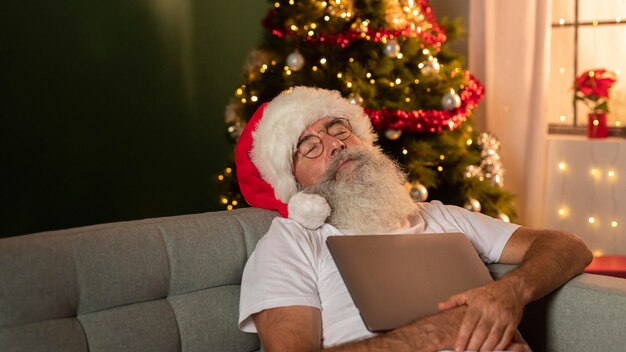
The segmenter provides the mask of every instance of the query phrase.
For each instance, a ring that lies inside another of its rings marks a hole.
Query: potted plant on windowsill
[[[601,68],[585,71],[575,79],[574,86],[575,93],[574,98],[575,101],[579,100],[584,102],[590,110],[588,117],[588,125],[587,129],[589,138],[603,138],[608,137],[607,115],[608,111],[609,90],[616,81],[616,76],[614,72]]]

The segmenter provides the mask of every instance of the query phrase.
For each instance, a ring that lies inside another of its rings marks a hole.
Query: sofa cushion
[[[205,350],[218,351],[252,351],[259,348],[259,343],[256,334],[250,334],[239,331],[237,317],[230,313],[238,311],[240,285],[228,285],[203,290],[182,295],[172,296],[169,300],[176,314],[182,345],[182,351],[201,351]]]
[[[180,343],[176,319],[172,308],[166,299],[133,304],[83,315],[78,318],[82,325],[88,341],[90,352],[111,351],[121,352],[142,351],[169,352],[180,351]]]
[[[0,351],[138,351],[142,350],[167,351],[252,351],[260,348],[257,335],[239,332],[237,325],[240,279],[247,259],[277,213],[265,210],[248,208],[230,212],[218,212],[105,224],[22,236],[0,240],[0,277],[4,278],[0,290]]]
[[[7,352],[48,352],[52,351],[75,352],[79,352],[88,351],[87,339],[80,324],[76,318],[67,318],[63,319],[57,319],[34,323],[14,326],[6,328],[0,328],[0,351]]]

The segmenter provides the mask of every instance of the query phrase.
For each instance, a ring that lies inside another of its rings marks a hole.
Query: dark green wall
[[[194,0],[69,0],[58,2],[46,0],[6,0],[0,6],[0,85],[2,89],[0,105],[0,237],[105,222],[218,210],[214,179],[224,166],[227,148],[223,111],[238,82],[246,55],[260,39],[262,31],[260,21],[270,4],[263,0],[198,1]]]

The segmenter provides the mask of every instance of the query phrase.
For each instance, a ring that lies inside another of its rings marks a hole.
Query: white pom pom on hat
[[[237,177],[241,192],[248,204],[252,206],[278,211],[283,217],[287,217],[296,221],[306,228],[315,229],[322,225],[330,214],[330,208],[324,198],[318,195],[299,192],[297,183],[293,174],[293,151],[302,132],[311,124],[324,117],[340,117],[349,119],[354,134],[365,144],[372,145],[377,139],[369,118],[360,106],[354,105],[342,98],[340,92],[310,87],[298,86],[284,91],[271,101],[260,106],[246,125],[237,143],[235,154]]]

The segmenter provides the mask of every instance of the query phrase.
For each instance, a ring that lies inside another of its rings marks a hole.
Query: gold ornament
[[[470,197],[469,197],[467,202],[465,203],[464,208],[470,211],[475,212],[480,212],[481,210],[481,204],[477,199]]]

